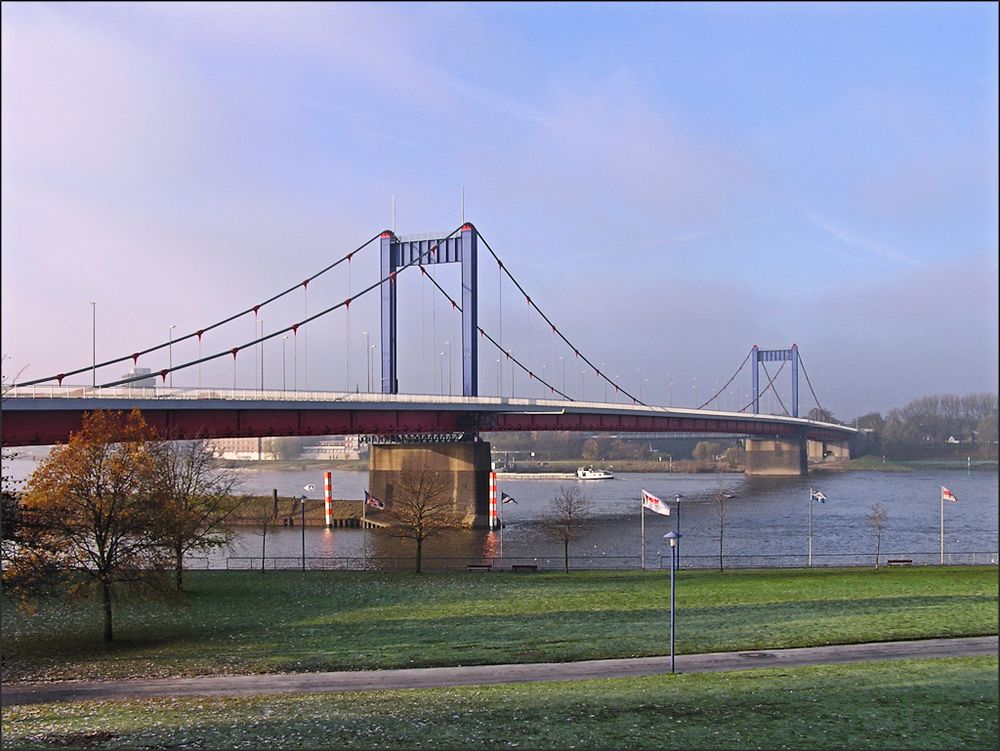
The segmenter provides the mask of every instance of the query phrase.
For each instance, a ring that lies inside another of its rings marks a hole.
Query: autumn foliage
[[[165,574],[170,563],[170,552],[163,540],[172,523],[163,480],[164,445],[136,410],[128,414],[101,411],[84,415],[82,430],[72,436],[66,445],[55,448],[27,481],[20,508],[21,536],[13,555],[3,563],[4,590],[26,598],[49,590],[68,592],[70,596],[100,595],[103,608],[105,641],[113,639],[112,611],[114,601],[127,591],[141,594],[162,593],[169,589],[169,579]]]

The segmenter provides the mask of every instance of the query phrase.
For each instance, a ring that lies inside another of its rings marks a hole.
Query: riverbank
[[[631,460],[592,461],[580,459],[576,460],[519,461],[508,464],[497,470],[518,477],[536,475],[560,475],[559,480],[574,475],[580,466],[592,466],[597,469],[607,469],[614,473],[681,474],[741,474],[744,470],[742,466],[717,463],[708,463],[685,460],[667,461]],[[926,459],[907,461],[893,461],[880,456],[863,456],[846,461],[826,461],[809,465],[809,473],[860,471],[907,472],[923,469],[968,469],[972,471],[998,471],[998,462],[994,460],[959,461],[948,459]],[[220,461],[219,465],[228,468],[285,471],[311,470],[341,472],[352,471],[369,472],[368,459],[335,461],[305,460]]]

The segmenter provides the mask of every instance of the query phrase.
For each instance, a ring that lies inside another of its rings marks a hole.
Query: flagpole
[[[500,521],[499,542],[500,564],[500,570],[503,571],[503,530],[504,526],[503,519],[503,510],[504,502],[503,497],[501,494],[500,503]]]
[[[641,537],[641,570],[645,570],[644,559],[645,548],[644,537],[644,503],[642,498],[640,499]]]
[[[809,488],[808,515],[808,566],[812,566],[812,541],[813,519],[813,489]]]
[[[943,490],[940,494],[940,564],[944,565],[944,493]]]
[[[363,570],[367,570],[367,542],[366,519],[367,496],[362,499],[362,524],[361,524],[363,533],[362,538],[362,550]]]

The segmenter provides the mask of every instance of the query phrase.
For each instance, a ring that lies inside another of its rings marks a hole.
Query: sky
[[[257,4],[3,3],[2,10],[2,341],[4,383],[52,375],[103,361],[187,335],[297,284],[392,225],[399,234],[447,233],[470,220],[530,295],[582,353],[647,403],[699,406],[728,381],[754,344],[769,350],[797,345],[816,400],[802,378],[800,413],[818,404],[844,420],[934,394],[998,391],[998,6],[992,3],[790,4]],[[174,385],[255,388],[367,389],[369,355],[377,372],[379,306],[371,293],[292,337],[173,374]],[[538,373],[575,398],[604,399],[604,387],[549,330],[480,250],[480,324]],[[461,389],[457,315],[417,273],[400,277],[400,389],[417,394]],[[325,308],[379,280],[377,250],[371,246],[309,287],[203,337],[202,355],[225,351]],[[195,339],[138,360],[155,371],[199,356]],[[747,365],[712,406],[740,410],[751,389]],[[485,344],[480,353],[480,393],[497,393],[497,352]],[[790,369],[782,371],[764,405],[766,412],[788,407]],[[461,294],[457,265],[434,270],[451,295]],[[541,397],[545,392],[516,372],[514,394]],[[131,362],[98,370],[98,382],[118,380]],[[511,370],[502,356],[501,388],[511,393]],[[69,380],[90,384],[89,371]]]

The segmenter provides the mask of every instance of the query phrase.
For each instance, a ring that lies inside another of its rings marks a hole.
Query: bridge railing
[[[564,564],[563,556],[513,556],[477,558],[465,557],[423,557],[422,569],[429,572],[464,571],[469,564],[490,564],[495,571],[510,570],[512,566],[535,565],[539,571],[562,571]],[[414,557],[307,556],[304,560],[304,568],[311,571],[376,571],[389,572],[414,570]],[[303,569],[303,557],[297,556],[237,556],[232,556],[196,568],[237,571],[264,571],[298,570]],[[807,568],[807,555],[723,555],[723,569]],[[639,556],[569,556],[569,568],[574,571],[595,570],[636,570],[640,568]],[[835,567],[874,567],[874,555],[865,553],[813,555],[812,566],[816,568]],[[945,554],[945,565],[998,565],[998,552],[972,551]],[[915,566],[939,565],[940,553],[895,553],[880,556],[880,565],[885,566],[890,561],[906,561]],[[688,556],[681,555],[680,569],[719,569],[719,557],[708,555]],[[647,561],[647,569],[669,569],[669,556]]]

